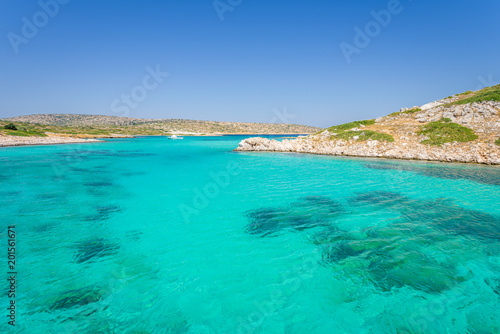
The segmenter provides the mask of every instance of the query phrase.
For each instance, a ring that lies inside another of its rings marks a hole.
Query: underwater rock
[[[102,297],[102,292],[98,289],[91,287],[80,288],[82,289],[71,290],[66,292],[60,295],[56,301],[48,308],[51,310],[62,310],[90,304],[98,302]]]
[[[134,241],[139,241],[143,234],[143,232],[137,230],[133,230],[126,233],[126,237]]]
[[[262,209],[253,210],[246,213],[247,218],[251,221],[246,228],[246,232],[252,234],[257,234],[262,236],[266,236],[274,233],[280,230],[282,226],[281,218],[287,214],[287,211],[284,212],[279,209],[275,208],[260,208]]]
[[[491,287],[492,291],[496,294],[500,296],[500,278],[497,278],[493,279],[485,279],[486,284]]]
[[[451,167],[438,165],[432,166],[421,166],[400,164],[388,163],[373,163],[364,165],[366,168],[378,170],[396,170],[412,172],[422,175],[436,178],[457,180],[462,179],[484,184],[493,185],[500,185],[500,169],[493,167],[481,167],[475,166],[471,169],[469,166]]]
[[[332,245],[328,247],[323,251],[322,260],[326,262],[335,262],[343,260],[350,257],[354,257],[359,255],[364,252],[360,250],[356,250],[349,245],[350,244],[345,242],[341,242]]]
[[[85,220],[88,221],[101,221],[109,219],[110,216],[115,213],[121,211],[121,208],[117,206],[113,205],[108,205],[110,206],[97,206],[94,208],[96,212],[95,214],[87,216]]]
[[[43,233],[53,229],[56,225],[55,223],[44,223],[40,224],[37,224],[37,225],[33,227],[33,231],[37,233]]]
[[[410,211],[410,208],[404,212],[403,217],[408,220],[414,223],[424,223],[431,224],[437,228],[449,234],[464,235],[471,236],[482,239],[489,239],[500,240],[500,219],[485,213],[473,210],[462,208],[458,206],[437,200],[438,201],[426,201],[417,207],[416,210]]]
[[[336,267],[336,272],[341,272],[353,278],[363,277],[377,288],[386,292],[405,287],[430,293],[440,293],[466,280],[458,274],[455,263],[449,262],[440,262],[424,254],[432,244],[428,236],[429,227],[421,229],[415,229],[409,228],[410,224],[399,223],[383,227],[373,227],[361,233],[350,233],[331,230],[327,232],[323,231],[317,239],[321,241],[323,263]],[[449,243],[448,247],[452,252],[454,247],[460,247],[460,244]]]
[[[314,234],[314,235],[310,236],[310,239],[314,244],[319,245],[329,244],[334,243],[334,242],[343,240],[343,238],[345,238],[346,233],[339,230],[338,227],[334,226],[328,226],[323,230]]]
[[[145,172],[124,172],[120,173],[120,175],[128,177],[139,176],[144,175],[147,173]]]
[[[90,182],[84,183],[85,186],[90,187],[111,187],[114,185],[113,182],[109,181],[96,181],[94,182]]]
[[[297,207],[307,207],[317,212],[319,210],[323,210],[329,213],[336,214],[343,211],[342,205],[339,203],[329,198],[320,196],[307,196],[292,204],[292,206]]]
[[[375,285],[384,291],[390,291],[395,288],[408,287],[430,293],[440,293],[451,288],[465,279],[457,275],[457,270],[452,266],[446,266],[423,254],[415,251],[408,251],[394,250],[392,256],[382,257],[377,258],[377,261],[372,261],[368,269]]]
[[[329,221],[343,211],[342,205],[328,198],[315,196],[313,197],[306,197],[285,207],[279,208],[263,208],[247,212],[246,216],[250,221],[246,228],[247,233],[263,236],[271,235],[286,229],[290,229],[299,231],[314,228],[320,226],[329,226]]]
[[[407,198],[397,193],[390,192],[386,191],[373,191],[375,192],[370,192],[358,195],[354,198],[350,199],[350,203],[357,205],[365,205],[369,204],[378,205],[390,206],[398,204],[408,200]]]
[[[489,239],[500,240],[500,219],[489,214],[464,208],[454,204],[452,200],[448,199],[424,200],[411,199],[400,194],[389,192],[376,191],[362,194],[350,199],[350,203],[355,206],[370,205],[377,205],[393,211],[399,212],[404,220],[418,225],[425,224],[430,225],[440,230],[450,234],[471,236],[482,239]]]
[[[76,246],[77,252],[75,256],[75,263],[81,263],[95,260],[102,257],[111,255],[116,254],[119,248],[119,244],[113,243],[101,238],[91,240],[79,242]]]

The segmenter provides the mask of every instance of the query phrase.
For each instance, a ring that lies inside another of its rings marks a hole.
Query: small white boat
[[[169,139],[176,140],[184,139],[184,138],[179,136],[173,135],[171,136],[166,137]]]

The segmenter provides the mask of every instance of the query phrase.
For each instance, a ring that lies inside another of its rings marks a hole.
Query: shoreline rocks
[[[496,165],[500,165],[500,147],[491,143],[474,142],[466,143],[449,143],[445,144],[440,147],[420,144],[415,145],[407,143],[395,142],[391,143],[370,140],[365,142],[361,142],[308,137],[292,140],[284,140],[281,142],[264,138],[256,137],[243,140],[235,151],[241,152],[248,151],[261,152],[265,151],[270,152],[286,152],[341,156],[365,157],[369,157],[410,160],[419,160],[449,162],[474,163]]]
[[[102,142],[102,140],[92,139],[85,139],[66,137],[57,137],[53,136],[45,137],[30,137],[8,136],[0,136],[0,147],[26,146],[50,145],[63,144],[87,143]]]
[[[375,119],[375,124],[348,130],[352,132],[359,131],[360,135],[366,130],[389,134],[394,138],[394,142],[385,142],[374,140],[361,141],[359,136],[354,136],[349,140],[335,138],[336,133],[332,133],[327,130],[317,134],[291,140],[276,141],[258,137],[243,140],[235,151],[258,151],[303,153],[340,156],[371,157],[395,159],[471,163],[495,165],[500,165],[500,146],[494,143],[500,135],[500,102],[487,102],[475,103],[446,107],[436,104],[428,104],[420,112],[408,113],[404,111]],[[473,130],[478,136],[477,140],[464,143],[460,142],[446,143],[440,146],[433,146],[420,143],[427,137],[419,134],[421,126],[444,118],[448,118],[453,122],[467,127]]]

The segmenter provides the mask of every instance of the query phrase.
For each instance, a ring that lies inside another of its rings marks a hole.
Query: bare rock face
[[[320,154],[342,156],[376,157],[385,158],[426,160],[433,161],[473,163],[500,165],[500,147],[494,143],[500,136],[500,103],[492,101],[462,105],[454,105],[447,108],[432,104],[426,105],[427,109],[411,114],[405,114],[403,110],[400,114],[378,118],[375,124],[358,129],[351,129],[351,131],[358,131],[371,130],[389,134],[394,137],[394,142],[382,142],[374,140],[358,141],[359,137],[355,136],[350,140],[335,139],[334,135],[326,130],[316,135],[311,135],[307,137],[280,141],[257,137],[243,140],[235,151],[255,151],[288,152]],[[464,143],[447,143],[440,146],[433,146],[420,143],[427,138],[418,134],[421,126],[433,121],[437,121],[443,118],[448,118],[454,122],[470,128],[480,137],[476,140]]]

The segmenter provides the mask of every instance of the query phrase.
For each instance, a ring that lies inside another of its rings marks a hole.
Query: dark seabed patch
[[[99,259],[103,257],[112,255],[116,254],[119,248],[118,244],[107,240],[102,238],[98,238],[96,239],[78,242],[75,247],[76,249],[76,253],[74,259],[75,263],[82,263]]]
[[[373,226],[360,231],[348,232],[332,227],[318,233],[312,238],[313,242],[321,247],[323,262],[352,277],[364,277],[380,290],[389,291],[406,287],[430,293],[439,293],[449,289],[469,279],[469,273],[459,272],[458,266],[465,263],[467,258],[473,257],[471,250],[463,246],[463,242],[488,242],[500,240],[500,221],[497,217],[481,212],[460,207],[448,199],[426,200],[412,199],[397,193],[381,191],[361,193],[347,201],[354,207],[363,207],[372,211],[380,209],[393,211],[400,214],[399,218],[392,220],[387,226]],[[497,282],[491,281],[488,283],[496,293]],[[435,256],[438,248],[439,254]]]
[[[98,302],[103,296],[102,291],[94,287],[86,287],[84,288],[67,291],[61,294],[57,299],[49,308],[51,310],[63,310],[83,306],[94,303]]]
[[[369,229],[370,233],[353,233],[332,231],[332,237],[328,238],[328,233],[322,233],[315,243],[322,246],[322,259],[325,264],[331,266],[353,278],[364,277],[377,288],[386,292],[405,287],[430,293],[440,293],[466,280],[466,278],[459,275],[455,262],[439,261],[422,253],[430,243],[438,242],[438,238],[434,240],[432,234],[416,231],[403,224],[380,228],[374,227]]]
[[[38,224],[33,227],[33,231],[36,233],[44,233],[54,229],[54,227],[58,224],[52,223],[41,223],[43,224]]]
[[[22,195],[22,192],[20,191],[0,191],[0,197],[16,197]]]
[[[482,239],[489,239],[500,240],[500,219],[489,214],[478,211],[463,208],[455,204],[450,199],[422,200],[412,199],[396,193],[378,191],[361,194],[355,197],[350,199],[350,203],[355,206],[364,205],[372,205],[379,206],[400,213],[403,219],[414,224],[427,224],[439,229],[449,234],[465,235]]]
[[[114,214],[121,211],[121,207],[114,205],[108,205],[106,206],[98,206],[94,207],[95,213],[90,215],[85,218],[86,221],[103,221],[108,219]]]
[[[245,229],[247,233],[263,236],[270,236],[287,229],[296,230],[303,230],[313,228],[320,226],[329,226],[331,220],[343,211],[342,205],[328,198],[311,196],[303,198],[285,207],[271,208],[262,208],[249,211],[245,214],[250,222]]]
[[[88,182],[84,183],[85,186],[90,187],[111,187],[115,184],[111,181],[95,181],[91,182]]]
[[[143,235],[143,232],[137,230],[127,231],[126,236],[127,238],[133,241],[139,241]]]
[[[120,174],[120,175],[128,177],[139,176],[147,174],[146,172],[123,172],[121,173]]]
[[[468,166],[452,167],[439,165],[433,166],[422,166],[386,163],[371,163],[363,165],[367,168],[379,170],[398,170],[412,172],[431,177],[446,179],[451,179],[455,180],[464,179],[484,184],[493,185],[500,185],[500,168],[493,166],[474,166],[474,169]]]
[[[493,279],[486,279],[485,281],[487,285],[491,287],[492,291],[499,296],[500,296],[500,278],[495,278]]]

